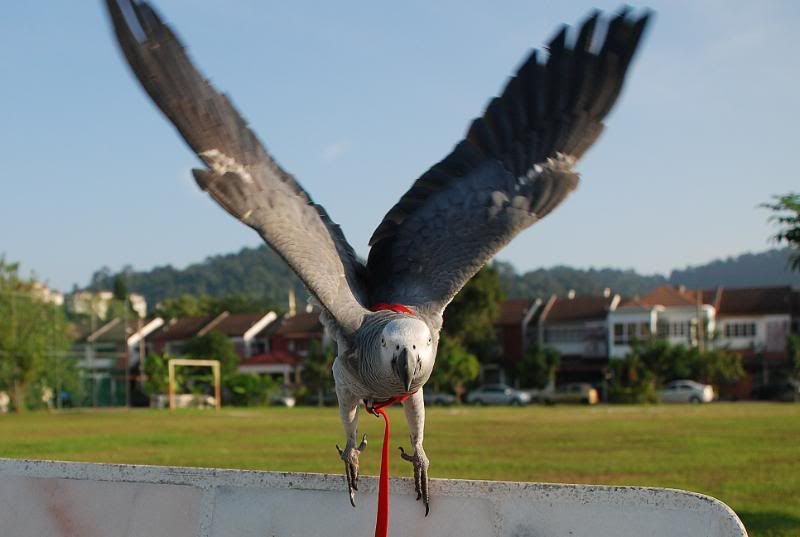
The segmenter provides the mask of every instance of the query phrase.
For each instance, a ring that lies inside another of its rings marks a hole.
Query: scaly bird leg
[[[417,494],[417,500],[422,499],[425,506],[425,516],[428,516],[430,510],[429,481],[428,473],[429,461],[423,448],[423,444],[425,413],[422,390],[420,389],[403,403],[406,418],[409,426],[411,443],[413,450],[413,454],[407,454],[401,446],[399,450],[403,459],[413,464],[414,470],[415,490]]]
[[[359,455],[367,446],[366,433],[362,438],[360,444],[356,445],[358,422],[359,401],[346,391],[337,389],[337,396],[339,400],[340,416],[345,430],[346,440],[345,448],[341,449],[337,443],[336,447],[345,467],[345,474],[351,506],[355,507],[355,493],[358,489],[359,465]]]

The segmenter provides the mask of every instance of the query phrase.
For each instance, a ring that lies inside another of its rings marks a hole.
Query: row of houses
[[[241,359],[239,370],[244,373],[269,374],[290,385],[298,381],[303,362],[314,340],[326,345],[329,341],[319,320],[319,312],[305,312],[279,317],[274,311],[264,313],[246,314],[231,314],[227,312],[209,316],[188,317],[166,320],[162,318],[124,320],[119,318],[84,327],[77,334],[71,353],[91,381],[91,404],[125,404],[125,379],[129,379],[134,389],[141,378],[141,365],[148,354],[160,352],[182,357],[186,344],[192,339],[213,332],[221,333],[230,339]]]
[[[608,290],[599,295],[580,296],[571,292],[567,296],[504,301],[496,326],[499,346],[495,357],[482,360],[483,381],[514,383],[515,366],[529,348],[548,346],[557,349],[562,356],[558,383],[577,381],[597,383],[603,379],[610,361],[628,355],[632,341],[657,337],[674,344],[728,348],[741,353],[748,377],[736,390],[741,397],[748,396],[753,386],[769,382],[769,374],[787,364],[786,341],[789,333],[797,332],[800,319],[800,294],[789,287],[776,287],[698,290],[664,286],[642,296],[625,298]],[[129,370],[136,380],[141,362],[149,352],[182,355],[187,341],[216,330],[231,339],[241,359],[240,372],[272,375],[291,385],[299,380],[304,359],[314,341],[324,345],[331,343],[315,311],[279,316],[271,312],[254,314],[232,314],[224,312],[217,315],[166,320],[161,318],[127,320],[115,319],[88,328],[78,339],[72,352],[80,357],[80,365],[91,373],[101,386],[112,370]]]
[[[532,345],[554,347],[562,355],[559,382],[576,381],[596,382],[602,379],[610,360],[623,358],[630,352],[632,342],[658,338],[673,344],[692,347],[725,348],[740,353],[748,376],[736,389],[736,395],[744,397],[750,394],[754,384],[769,383],[770,373],[786,367],[788,360],[786,345],[788,334],[799,332],[800,314],[800,293],[790,287],[718,288],[711,290],[692,290],[681,287],[662,286],[643,296],[625,298],[608,290],[597,296],[576,296],[573,292],[564,297],[552,296],[547,299],[531,299],[509,300],[504,303],[498,324],[498,337],[502,344],[502,357],[489,376],[495,380],[508,380],[514,365]]]

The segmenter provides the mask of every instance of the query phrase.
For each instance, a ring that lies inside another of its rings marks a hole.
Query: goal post
[[[216,360],[180,359],[169,359],[168,364],[169,385],[168,390],[169,408],[173,411],[176,407],[175,394],[176,396],[176,367],[181,366],[204,367],[212,367],[214,386],[215,407],[218,411],[221,407],[221,384],[220,361]]]

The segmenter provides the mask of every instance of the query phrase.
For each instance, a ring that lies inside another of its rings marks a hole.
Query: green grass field
[[[800,405],[739,403],[692,406],[473,408],[460,407],[429,409],[425,443],[433,477],[659,486],[680,488],[713,495],[730,505],[741,517],[753,537],[800,537]],[[342,468],[333,444],[343,441],[337,411],[332,408],[236,409],[168,412],[148,410],[78,411],[55,414],[0,415],[0,457],[215,467],[287,471],[340,472]],[[361,428],[373,442],[362,458],[362,473],[377,474],[383,421],[362,413]],[[400,408],[392,409],[393,445],[407,445],[407,429]],[[392,475],[410,475],[410,466],[397,456],[392,461]]]

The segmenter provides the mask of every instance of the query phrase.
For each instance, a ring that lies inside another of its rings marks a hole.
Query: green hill
[[[255,248],[243,248],[238,253],[210,256],[201,262],[192,264],[182,269],[177,269],[169,265],[156,267],[146,271],[125,270],[128,289],[145,296],[151,308],[163,299],[177,297],[185,294],[218,297],[233,295],[247,295],[286,309],[289,289],[294,289],[300,304],[308,295],[299,279],[280,257],[265,245]],[[88,288],[92,290],[111,289],[116,275],[106,267],[93,274]]]
[[[734,287],[789,285],[800,288],[800,272],[794,272],[788,269],[788,263],[791,251],[787,248],[782,249],[774,249],[759,253],[747,253],[725,259],[715,260],[706,264],[673,271],[668,280],[674,285],[684,285],[690,288],[712,288],[717,286]]]
[[[600,294],[606,287],[625,296],[645,293],[658,286],[668,284],[707,288],[711,288],[721,285],[728,287],[782,285],[800,286],[800,274],[791,272],[786,269],[789,250],[783,249],[742,255],[680,270],[673,270],[668,278],[661,275],[641,275],[634,271],[609,268],[578,269],[565,266],[538,269],[519,274],[510,263],[496,262],[504,289],[509,297],[545,297],[554,293],[562,295],[573,289],[579,294]],[[285,308],[289,289],[294,289],[300,304],[308,295],[301,283],[279,256],[266,246],[245,248],[236,253],[213,256],[180,270],[168,265],[145,271],[125,270],[129,290],[145,295],[151,307],[162,300],[186,294],[219,297],[234,295],[246,295]],[[115,273],[104,267],[92,276],[89,289],[112,289]]]

